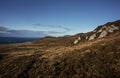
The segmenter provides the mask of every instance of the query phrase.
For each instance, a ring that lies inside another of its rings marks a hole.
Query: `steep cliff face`
[[[106,23],[105,25],[98,26],[97,28],[90,32],[82,34],[82,37],[81,34],[78,34],[80,36],[76,39],[74,40],[74,44],[80,43],[78,43],[84,41],[94,40],[94,39],[102,38],[107,36],[113,33],[115,33],[115,32],[120,31],[120,20],[113,22]],[[78,38],[80,38],[78,39]],[[79,40],[80,39],[80,40]]]

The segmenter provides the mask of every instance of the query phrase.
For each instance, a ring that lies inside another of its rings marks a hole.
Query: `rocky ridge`
[[[120,30],[120,20],[113,22],[109,22],[104,25],[101,25],[97,27],[97,28],[90,32],[81,34],[77,34],[76,36],[78,36],[77,39],[74,40],[74,45],[82,41],[87,41],[96,39],[105,37],[113,33],[115,33],[115,32]]]

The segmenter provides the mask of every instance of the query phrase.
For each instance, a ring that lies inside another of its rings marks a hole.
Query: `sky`
[[[0,37],[5,36],[10,37],[8,36],[21,37],[35,37],[52,36],[56,36],[73,35],[79,33],[83,33],[88,32],[94,30],[97,26],[113,21],[120,20],[120,0],[0,0]]]

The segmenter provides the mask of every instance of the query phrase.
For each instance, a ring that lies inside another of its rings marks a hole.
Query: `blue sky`
[[[11,36],[8,34],[6,35],[6,33],[13,33],[9,31],[16,31],[16,32],[14,32],[15,35],[11,34],[14,36],[18,35],[18,36],[23,36],[24,38],[27,34],[25,35],[24,36],[23,31],[28,31],[32,33],[34,33],[33,35],[28,34],[31,37],[35,37],[35,32],[36,34],[37,33],[36,37],[50,35],[56,36],[67,35],[71,35],[83,32],[86,32],[91,31],[99,25],[112,21],[115,21],[120,19],[120,0],[0,0],[0,36],[3,36],[4,34],[7,36]],[[19,34],[20,35],[16,34],[17,31],[20,31],[19,32]],[[3,30],[3,28],[6,29],[8,30]],[[20,33],[21,31],[22,33],[21,35]]]

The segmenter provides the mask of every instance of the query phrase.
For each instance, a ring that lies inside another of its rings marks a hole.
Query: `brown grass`
[[[72,46],[67,46],[71,43],[72,39],[71,39],[70,43],[66,41],[66,43],[64,43],[65,40],[58,42],[56,41],[60,39],[56,39],[50,38],[44,39],[38,43],[37,42],[33,42],[21,44],[4,45],[0,45],[0,77],[3,78],[120,78],[120,32],[113,34],[105,38],[93,40],[94,41],[82,42],[77,45],[70,47]]]

